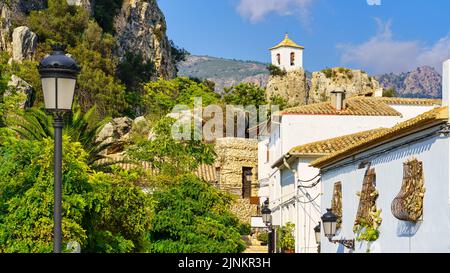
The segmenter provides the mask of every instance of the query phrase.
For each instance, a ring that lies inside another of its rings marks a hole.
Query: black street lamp
[[[273,253],[275,248],[274,243],[275,245],[275,236],[274,231],[272,227],[272,214],[271,216],[272,211],[269,208],[269,201],[270,200],[266,199],[263,207],[261,210],[262,218],[264,223],[267,227],[269,231],[268,234],[268,253]]]
[[[320,253],[321,236],[321,228],[320,221],[317,226],[314,228],[316,244],[318,245],[317,248],[318,253]]]
[[[329,242],[334,243],[338,243],[352,250],[356,249],[355,248],[355,241],[354,239],[348,240],[347,239],[335,240],[331,239],[336,235],[337,225],[337,221],[338,217],[332,211],[332,209],[327,209],[327,213],[326,213],[321,217],[324,231],[324,235],[328,238]]]
[[[54,116],[54,165],[54,242],[53,247],[54,253],[61,253],[62,237],[61,217],[62,211],[62,140],[63,118],[64,114],[71,111],[75,89],[76,78],[80,70],[75,61],[66,55],[63,47],[54,46],[51,54],[42,60],[38,67],[39,73],[41,77],[43,93],[44,97],[45,109]]]
[[[272,221],[272,214],[271,216],[272,211],[268,208],[269,203],[267,199],[264,203],[264,206],[261,211],[263,221],[266,226],[270,226]]]

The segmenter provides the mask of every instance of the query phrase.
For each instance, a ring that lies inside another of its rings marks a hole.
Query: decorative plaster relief
[[[415,222],[419,221],[422,217],[423,213],[423,201],[425,192],[423,168],[423,163],[416,159],[412,159],[404,163],[403,170],[403,181],[400,192],[392,202],[391,207],[392,214],[399,220]]]

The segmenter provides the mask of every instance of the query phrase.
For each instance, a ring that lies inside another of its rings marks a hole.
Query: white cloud
[[[404,41],[396,40],[391,30],[391,20],[385,23],[378,19],[376,19],[378,26],[378,32],[368,40],[360,44],[355,45],[349,44],[341,44],[337,47],[342,50],[341,62],[344,64],[350,64],[359,66],[376,74],[390,72],[398,73],[408,71],[420,66],[426,65],[434,67],[439,73],[442,68],[442,62],[446,59],[450,58],[450,35],[444,37],[430,46],[427,46],[423,43],[419,41]]]
[[[308,9],[311,4],[314,0],[240,0],[237,10],[241,16],[248,19],[254,23],[261,21],[265,18],[265,16],[271,13],[275,13],[282,16],[287,16],[298,15],[302,20],[305,23],[309,21],[309,14]]]

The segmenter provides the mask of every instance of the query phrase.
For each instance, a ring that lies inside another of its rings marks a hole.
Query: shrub
[[[282,69],[277,66],[270,64],[272,65],[267,66],[267,70],[268,70],[270,75],[273,76],[285,76],[287,74],[286,70]]]
[[[179,178],[177,185],[154,193],[155,206],[154,215],[151,222],[151,229],[149,233],[150,245],[148,251],[155,253],[237,253],[242,252],[245,248],[245,243],[241,238],[239,231],[239,220],[227,209],[231,201],[231,197],[221,192],[206,182],[202,181],[194,175],[186,175]]]
[[[257,239],[263,244],[267,245],[268,243],[268,237],[269,235],[267,231],[262,231],[264,232],[260,232],[257,236]]]

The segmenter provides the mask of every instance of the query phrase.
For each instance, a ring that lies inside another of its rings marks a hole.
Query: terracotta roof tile
[[[337,160],[344,158],[348,156],[368,149],[373,146],[396,138],[403,134],[414,131],[422,126],[439,121],[448,120],[448,107],[438,107],[440,108],[435,108],[412,119],[400,123],[389,129],[380,131],[370,135],[366,138],[363,138],[354,144],[337,151],[326,156],[320,158],[312,162],[311,165],[315,167],[320,168],[331,164]]]
[[[344,148],[352,145],[360,141],[365,139],[371,135],[383,132],[389,129],[384,128],[377,128],[379,129],[370,130],[356,133],[352,134],[324,140],[306,144],[295,147],[290,150],[288,154],[295,155],[312,155],[329,154],[340,150]]]
[[[397,98],[373,97],[352,97],[345,100],[346,108],[338,112],[331,104],[331,102],[326,102],[301,106],[287,109],[281,111],[282,115],[342,115],[376,116],[400,116],[401,114],[389,105],[420,105],[427,106],[440,105],[442,101],[431,99],[419,99]]]

